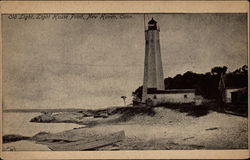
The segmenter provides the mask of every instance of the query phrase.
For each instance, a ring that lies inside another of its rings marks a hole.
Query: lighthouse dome
[[[148,23],[148,29],[151,30],[157,30],[157,22],[152,18]]]

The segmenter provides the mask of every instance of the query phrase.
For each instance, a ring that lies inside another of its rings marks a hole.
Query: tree
[[[198,94],[202,96],[207,99],[214,99],[212,100],[218,99],[220,93],[218,88],[219,86],[219,82],[222,74],[224,75],[225,83],[225,88],[230,87],[234,88],[247,87],[248,85],[248,67],[249,66],[245,65],[235,70],[236,71],[226,73],[227,71],[227,67],[225,66],[217,66],[212,68],[211,71],[206,73],[202,74],[193,73],[192,71],[188,71],[182,75],[183,74],[178,74],[172,78],[173,77],[169,77],[164,79],[165,89],[194,89],[196,90],[196,94]],[[133,99],[133,104],[137,104],[141,102],[142,96],[142,86],[140,86],[132,93]]]
[[[239,68],[232,72],[228,72],[230,73],[226,74],[225,81],[227,85],[228,86],[236,88],[243,87],[247,87],[248,85],[248,69],[247,65],[245,65],[240,68]]]
[[[142,97],[142,93],[143,87],[142,86],[138,87],[133,93],[132,91],[133,101],[134,106],[135,105],[141,103]]]
[[[222,73],[225,74],[227,70],[227,67],[225,66],[221,67],[219,66],[215,66],[217,67],[213,67],[211,70],[211,73],[214,75],[219,75],[219,77]]]
[[[242,66],[242,70],[243,72],[247,72],[248,71],[248,67],[249,66],[246,65]]]
[[[121,96],[121,98],[122,98],[124,102],[124,106],[126,106],[126,98],[128,97],[124,96]]]

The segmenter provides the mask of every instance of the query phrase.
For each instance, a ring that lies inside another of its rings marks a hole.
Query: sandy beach
[[[97,148],[93,148],[93,150],[179,150],[202,149],[245,149],[248,147],[247,134],[247,118],[238,116],[220,113],[212,111],[206,115],[198,117],[186,115],[188,113],[181,113],[177,111],[162,107],[159,107],[150,109],[145,112],[139,112],[138,109],[135,113],[137,114],[128,114],[131,112],[122,112],[116,113],[104,118],[102,117],[84,117],[82,113],[77,112],[63,113],[55,113],[49,116],[54,118],[54,122],[58,123],[67,121],[71,123],[84,124],[87,126],[56,133],[49,133],[42,138],[38,136],[31,139],[37,144],[41,144],[48,146],[56,144],[65,143],[67,142],[59,142],[54,139],[64,139],[66,136],[69,139],[83,139],[96,138],[114,133],[123,130],[125,133],[125,139],[119,142]],[[39,147],[43,150],[47,150],[47,148]],[[6,142],[5,146],[9,144]],[[152,112],[154,114],[148,114]]]

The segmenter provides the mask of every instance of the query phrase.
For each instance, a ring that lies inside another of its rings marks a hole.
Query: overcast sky
[[[2,16],[3,46],[3,75],[4,85],[3,89],[4,99],[4,108],[97,108],[123,104],[121,96],[126,95],[131,102],[131,92],[143,83],[143,70],[145,49],[144,42],[144,19],[142,14],[131,14],[126,17],[120,18],[120,15],[116,15],[117,19],[103,19],[100,14],[95,18],[85,20],[88,15],[84,15],[84,19],[77,18],[57,19],[53,19],[51,14],[49,18],[44,20],[32,19],[15,19],[7,15]],[[147,22],[152,16],[157,21],[160,27],[160,38],[162,59],[163,63],[164,77],[173,76],[190,71],[201,73],[209,72],[213,66],[228,66],[229,71],[232,71],[247,63],[247,14],[147,14],[145,17]]]

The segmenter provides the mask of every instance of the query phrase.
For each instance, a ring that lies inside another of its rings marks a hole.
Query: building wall
[[[226,89],[226,103],[232,103],[232,92],[238,91],[243,89],[241,88],[233,88],[231,89]]]
[[[151,99],[153,101],[153,105],[156,105],[164,103],[190,103],[195,102],[195,93],[169,93],[165,94],[148,94],[148,96],[147,97]],[[155,97],[156,95],[156,99]]]

